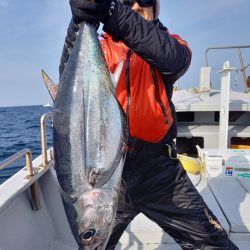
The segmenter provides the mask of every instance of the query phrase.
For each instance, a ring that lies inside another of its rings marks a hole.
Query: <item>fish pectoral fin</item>
[[[120,78],[124,63],[124,61],[125,60],[121,59],[115,70],[114,74],[115,84],[116,84],[115,87],[116,88]]]
[[[108,175],[104,169],[96,168],[94,169],[92,169],[88,176],[88,180],[89,184],[93,187],[98,188],[102,186],[108,181],[111,176],[110,172]]]
[[[49,77],[43,69],[42,71],[42,77],[44,82],[51,97],[54,103],[55,101],[57,95],[58,89],[58,84],[55,84]]]
[[[93,186],[95,186],[98,181],[98,180],[100,176],[100,171],[101,173],[100,169],[94,169],[90,172],[88,180],[90,185]]]
[[[124,63],[123,59],[121,59],[116,68],[114,72],[114,73],[113,75],[110,71],[111,78],[115,89],[116,89],[120,78]]]

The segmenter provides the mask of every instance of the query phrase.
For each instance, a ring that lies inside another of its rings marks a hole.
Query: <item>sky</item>
[[[44,104],[52,101],[42,81],[41,74],[41,69],[44,69],[55,82],[58,82],[58,68],[67,27],[71,17],[71,13],[69,4],[69,0],[0,0],[0,107]],[[220,46],[243,45],[250,45],[250,31],[249,26],[250,0],[179,0],[175,1],[165,0],[161,0],[160,19],[170,32],[179,35],[190,44],[193,54],[192,63],[187,73],[182,77],[178,83],[180,88],[198,87],[199,81],[199,77],[200,67],[204,66],[205,60],[205,50],[209,47]],[[213,52],[209,54],[209,61],[213,67],[221,68],[224,61],[230,60],[233,67],[239,68],[240,64],[236,57],[237,51],[230,52],[224,51],[222,52]],[[246,65],[250,63],[250,50],[243,49],[243,57]],[[236,87],[240,85],[240,76],[234,75],[232,81]],[[219,87],[219,80],[216,75],[214,85]]]

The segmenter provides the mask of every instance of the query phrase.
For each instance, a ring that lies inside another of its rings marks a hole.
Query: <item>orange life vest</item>
[[[130,134],[131,137],[140,139],[149,142],[158,142],[164,138],[168,132],[173,122],[173,119],[164,83],[160,72],[151,68],[151,66],[134,52],[130,56],[129,75],[130,83],[129,90],[127,86],[126,75],[126,66],[129,48],[123,42],[114,42],[110,35],[104,35],[104,39],[101,40],[101,45],[109,68],[112,73],[114,72],[121,59],[124,60],[124,63],[120,79],[117,86],[116,93],[118,99],[125,113],[128,111]],[[128,106],[128,100],[130,100],[129,110],[127,110]]]

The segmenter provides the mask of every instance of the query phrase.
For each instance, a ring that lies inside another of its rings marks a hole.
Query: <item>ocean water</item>
[[[45,113],[52,112],[53,108],[49,107],[44,107],[41,105],[34,105],[36,106],[4,107],[0,107],[0,162],[21,150],[25,148],[29,148],[32,153],[32,158],[34,159],[41,154],[41,145],[40,120],[41,116]],[[0,184],[2,183],[19,170],[25,165],[25,157],[22,159],[5,169],[0,171]],[[47,139],[47,143],[49,147],[52,146],[52,124],[49,120],[46,125]]]

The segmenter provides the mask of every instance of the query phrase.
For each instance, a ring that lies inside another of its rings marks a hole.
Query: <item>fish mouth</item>
[[[96,250],[101,250],[101,245],[103,244],[99,244],[95,249]]]
[[[97,245],[99,246],[93,247],[80,246],[78,250],[101,250],[102,248],[101,249],[102,245],[102,244]]]

